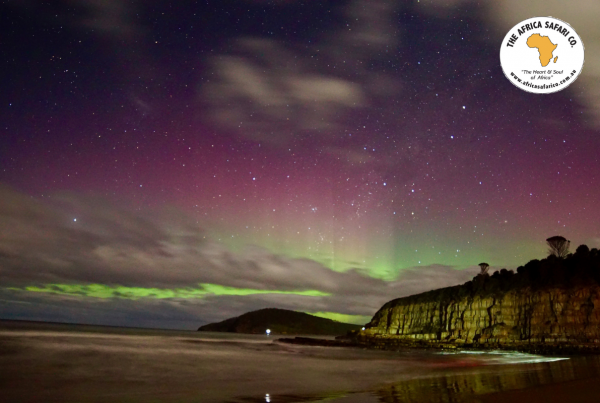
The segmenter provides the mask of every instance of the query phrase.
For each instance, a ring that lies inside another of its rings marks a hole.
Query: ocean
[[[458,351],[453,353],[425,350],[379,351],[348,348],[312,347],[274,343],[276,336],[124,328],[11,321],[0,321],[0,402],[230,402],[316,402],[323,401],[344,403],[363,402],[478,402],[509,391],[539,388],[586,380],[592,381],[600,376],[600,360],[598,356],[548,357],[519,353]]]

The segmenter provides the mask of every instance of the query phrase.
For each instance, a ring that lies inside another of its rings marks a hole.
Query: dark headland
[[[228,319],[221,322],[208,324],[200,327],[197,331],[225,332],[255,334],[264,334],[268,328],[272,334],[295,334],[328,335],[342,335],[350,331],[358,331],[362,326],[338,322],[329,319],[323,318],[300,312],[289,310],[273,308],[268,308],[255,311],[249,312],[240,316]]]

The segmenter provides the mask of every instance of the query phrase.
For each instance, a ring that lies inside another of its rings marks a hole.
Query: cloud
[[[374,62],[389,58],[386,53],[398,43],[398,33],[388,28],[393,24],[393,12],[397,6],[391,0],[377,0],[368,2],[354,0],[342,11],[352,29],[329,30],[320,41],[301,45],[270,39],[254,37],[242,37],[234,39],[229,52],[214,56],[209,62],[209,69],[213,78],[201,88],[202,101],[207,106],[205,117],[220,128],[259,141],[282,146],[288,145],[293,141],[309,141],[318,131],[321,144],[333,143],[348,126],[347,122],[351,115],[357,112],[363,112],[370,107],[370,98],[397,95],[401,87],[400,79],[381,71],[374,71],[369,66]]]
[[[3,280],[2,300],[15,302],[6,304],[19,311],[28,310],[30,318],[39,305],[40,298],[71,306],[74,299],[85,301],[98,300],[110,311],[117,303],[130,307],[134,312],[153,308],[158,300],[165,311],[183,309],[195,318],[224,319],[231,313],[239,314],[264,307],[277,307],[312,312],[333,312],[342,314],[371,316],[384,303],[394,298],[461,283],[471,278],[477,270],[456,270],[448,266],[429,266],[403,270],[395,281],[386,281],[370,277],[362,270],[353,269],[343,272],[336,272],[313,260],[289,258],[252,245],[235,254],[222,244],[209,240],[192,219],[177,211],[132,211],[104,200],[72,193],[56,195],[47,202],[42,202],[5,187],[0,187],[0,275]]]
[[[525,19],[537,16],[552,16],[568,23],[574,28],[584,43],[585,49],[585,63],[581,74],[569,90],[576,96],[585,107],[589,122],[596,128],[600,128],[600,26],[598,22],[600,15],[600,2],[593,0],[578,0],[567,2],[556,0],[551,1],[543,0],[531,0],[526,2],[517,0],[503,0],[499,1],[489,2],[487,18],[504,32],[508,31],[512,26]]]
[[[131,1],[125,2],[117,0],[70,0],[71,3],[77,7],[82,7],[87,11],[87,15],[81,20],[81,24],[89,28],[101,31],[106,34],[122,37],[134,35],[140,31],[140,27],[135,23],[133,17],[136,6],[135,1]]]
[[[283,41],[269,37],[230,37],[226,51],[218,52],[208,60],[210,82],[203,84],[200,93],[203,106],[203,122],[212,122],[219,132],[236,135],[280,147],[303,146],[314,150],[313,138],[319,137],[319,152],[323,147],[333,156],[342,155],[342,160],[355,160],[359,137],[365,142],[373,141],[372,123],[362,138],[357,135],[358,121],[367,122],[369,117],[384,116],[388,126],[397,132],[395,152],[387,154],[387,158],[397,163],[419,165],[421,156],[416,150],[431,150],[430,142],[447,135],[443,127],[455,119],[456,107],[481,91],[487,91],[486,84],[468,77],[445,77],[443,68],[439,75],[415,67],[417,50],[407,51],[404,42],[410,38],[412,25],[399,25],[398,13],[406,11],[419,19],[430,19],[437,36],[451,33],[445,29],[452,19],[472,20],[469,47],[455,49],[456,55],[435,62],[459,70],[492,71],[498,67],[497,50],[506,31],[519,21],[537,15],[553,15],[570,23],[581,36],[586,48],[586,59],[582,74],[567,91],[583,106],[587,124],[600,128],[600,26],[596,22],[600,16],[600,3],[593,0],[579,0],[572,2],[536,0],[532,1],[504,0],[483,3],[470,0],[426,0],[405,5],[400,2],[353,0],[333,11],[344,24],[323,26],[318,41]],[[422,125],[415,120],[403,119],[402,115],[420,115],[420,109],[415,107],[416,97],[409,104],[404,101],[416,93],[421,103],[432,105],[428,120],[439,129],[425,133]],[[453,101],[435,107],[438,93]],[[284,7],[294,1],[274,3],[271,7]],[[499,103],[491,105],[502,114],[505,106]],[[471,134],[465,131],[460,137],[468,141]],[[352,141],[347,137],[350,132],[354,134]],[[504,80],[503,75],[493,79]]]
[[[364,95],[359,85],[347,79],[333,75],[318,74],[317,70],[308,66],[313,63],[314,54],[295,51],[273,40],[249,38],[244,38],[236,41],[234,54],[222,55],[209,62],[216,77],[202,87],[202,96],[210,111],[207,116],[220,127],[238,132],[255,140],[264,141],[274,144],[287,144],[296,137],[308,136],[312,132],[325,129],[334,131],[341,126],[341,115],[361,106],[364,101]]]
[[[38,1],[22,0],[7,3],[27,13],[27,18],[40,20],[46,25],[70,29],[78,33],[78,37],[82,38],[84,46],[98,47],[104,55],[98,55],[98,58],[112,60],[112,68],[115,72],[109,76],[122,83],[118,87],[129,89],[128,97],[132,105],[144,118],[155,108],[146,91],[141,90],[143,83],[156,83],[163,77],[162,66],[154,59],[149,45],[156,42],[149,39],[150,30],[142,23],[140,17],[148,3],[137,0],[124,1],[118,0],[62,0],[47,4]]]
[[[126,40],[131,39],[144,32],[143,28],[136,21],[135,16],[141,4],[138,0],[123,1],[117,0],[62,0],[50,5],[30,0],[8,1],[9,6],[17,7],[32,13],[37,17],[42,18],[53,23],[68,24],[83,28],[90,29],[99,34],[113,37],[120,40]]]

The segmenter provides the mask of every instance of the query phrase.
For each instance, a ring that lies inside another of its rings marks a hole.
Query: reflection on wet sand
[[[284,345],[259,336],[142,330],[106,329],[54,326],[3,326],[0,322],[0,397],[13,403],[37,401],[86,402],[126,401],[131,402],[259,402],[276,403],[324,401],[343,403],[366,402],[471,402],[476,398],[485,401],[492,394],[544,385],[555,387],[557,383],[600,377],[600,361],[598,357],[576,357],[562,360],[525,354],[500,352],[461,352],[448,354],[421,350],[383,351]],[[541,401],[533,397],[528,402]]]
[[[587,356],[545,363],[523,364],[508,367],[504,366],[497,368],[492,367],[480,368],[476,371],[470,371],[460,374],[429,374],[432,376],[417,378],[393,384],[380,389],[375,393],[378,397],[380,402],[391,403],[410,403],[414,402],[439,403],[451,403],[479,401],[484,395],[517,390],[553,384],[560,384],[571,381],[600,377],[600,356]],[[527,402],[544,401],[533,398]]]
[[[510,361],[511,353],[504,353],[506,361],[503,366],[483,366],[475,365],[478,369],[468,369],[461,373],[448,373],[444,370],[437,370],[425,375],[420,374],[412,379],[390,384],[370,392],[347,393],[333,393],[318,395],[272,395],[249,397],[241,397],[236,401],[257,403],[266,401],[282,403],[303,402],[314,402],[351,403],[356,402],[375,403],[465,403],[514,401],[506,397],[511,393],[526,395],[528,403],[547,402],[552,398],[543,393],[545,389],[552,390],[552,394],[562,397],[562,401],[583,402],[588,397],[594,401],[598,395],[596,388],[591,387],[600,376],[600,356],[591,356],[557,360],[541,363],[523,364],[507,367],[506,362]],[[580,399],[574,398],[569,388],[578,388]],[[515,353],[517,363],[525,359],[525,354]],[[490,354],[482,352],[483,356]]]

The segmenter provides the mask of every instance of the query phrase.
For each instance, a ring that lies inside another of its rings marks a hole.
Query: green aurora
[[[184,288],[168,289],[118,286],[111,286],[100,284],[47,284],[43,286],[27,286],[23,288],[10,287],[11,290],[29,292],[107,299],[117,298],[135,300],[147,298],[152,299],[199,299],[209,296],[243,296],[261,294],[279,294],[318,297],[326,297],[332,294],[314,290],[296,290],[290,291],[247,289],[205,283],[199,284],[201,288]],[[363,324],[370,320],[370,316],[341,314],[334,312],[305,312],[312,315],[344,323]]]
[[[33,286],[29,286],[22,288],[10,288],[14,290],[65,295],[92,297],[105,299],[112,298],[119,298],[135,300],[143,298],[166,299],[195,299],[213,295],[217,296],[224,295],[231,295],[242,296],[258,294],[282,294],[321,297],[332,295],[331,294],[315,290],[298,290],[288,291],[270,290],[248,289],[224,286],[215,284],[199,284],[200,288],[184,288],[168,289],[118,286],[111,286],[100,284],[90,284],[86,285],[76,284],[47,284],[41,287]]]
[[[333,320],[339,322],[343,323],[362,324],[366,324],[371,320],[371,316],[342,314],[334,312],[305,312],[314,316],[315,316]]]

